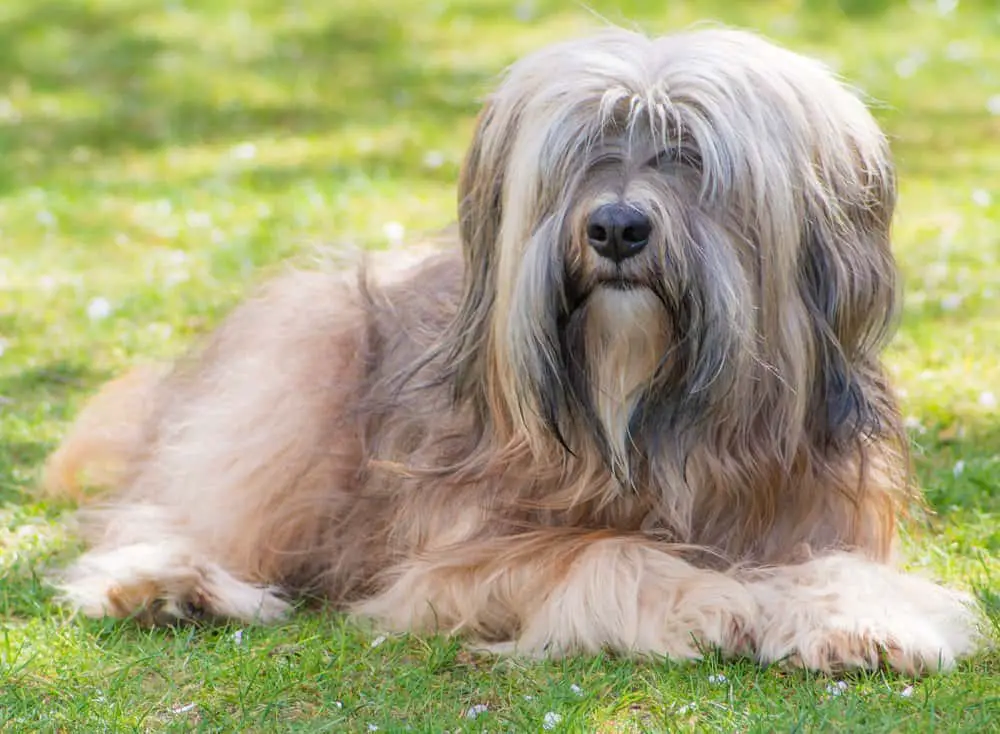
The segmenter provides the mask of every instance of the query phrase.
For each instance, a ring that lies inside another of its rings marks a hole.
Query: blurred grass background
[[[459,0],[3,0],[0,13],[0,727],[5,730],[296,729],[538,730],[552,712],[566,730],[982,730],[1000,720],[1000,661],[995,653],[979,656],[954,676],[914,684],[888,675],[858,676],[834,691],[827,680],[710,661],[698,666],[647,665],[602,659],[529,666],[474,658],[449,641],[400,638],[372,647],[370,635],[331,616],[307,615],[278,630],[248,631],[237,645],[233,629],[148,633],[129,628],[67,621],[40,580],[44,569],[73,553],[65,508],[46,506],[29,496],[38,468],[87,394],[105,379],[138,361],[176,355],[277,263],[317,246],[380,248],[435,231],[454,219],[456,174],[480,100],[504,65],[530,49],[613,22],[660,33],[709,20],[754,29],[797,50],[818,56],[871,97],[876,115],[892,137],[902,188],[894,238],[906,285],[904,320],[888,356],[907,410],[919,476],[937,516],[906,527],[907,564],[995,599],[1000,583],[1000,53],[1000,6],[992,0],[695,0],[679,1]],[[488,714],[464,718],[474,704],[489,704]]]

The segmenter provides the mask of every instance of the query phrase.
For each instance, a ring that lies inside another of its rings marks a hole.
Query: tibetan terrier
[[[457,633],[500,651],[552,656],[599,651],[693,659],[708,649],[827,671],[884,666],[914,674],[947,667],[977,647],[977,617],[966,596],[892,569],[897,518],[918,496],[910,482],[900,414],[879,358],[893,323],[899,289],[889,240],[896,188],[887,141],[861,101],[818,64],[738,30],[701,30],[653,39],[620,29],[534,52],[509,68],[480,115],[459,182],[457,246],[426,258],[401,277],[288,269],[235,311],[203,346],[171,367],[140,369],[104,388],[48,464],[45,485],[53,494],[78,495],[83,485],[109,488],[105,506],[88,511],[89,549],[61,579],[63,598],[81,613],[160,622],[199,617],[275,622],[289,612],[289,599],[317,595],[388,630]]]

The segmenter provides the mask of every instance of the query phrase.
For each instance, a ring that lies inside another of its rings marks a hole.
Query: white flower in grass
[[[996,408],[998,404],[997,396],[992,391],[985,391],[980,394],[978,401],[981,406],[990,409]]]
[[[211,226],[212,222],[211,215],[205,212],[192,210],[187,212],[185,216],[185,220],[188,227],[195,229],[207,228]]]
[[[183,270],[175,270],[163,276],[163,284],[167,286],[172,286],[184,283],[190,280],[190,273]]]
[[[936,0],[935,5],[937,11],[940,15],[945,16],[950,15],[957,7],[959,3],[959,0]]]
[[[488,705],[484,704],[475,704],[468,709],[465,715],[466,718],[470,719],[474,719],[484,713],[488,712]]]
[[[966,465],[964,460],[960,460],[955,463],[953,470],[953,475],[958,478],[964,471]]]
[[[963,41],[952,41],[946,47],[945,54],[948,59],[952,61],[963,61],[973,58],[976,54],[975,48]]]
[[[426,168],[433,169],[441,168],[445,161],[445,156],[439,151],[429,151],[424,155],[423,164]]]
[[[908,685],[900,692],[899,696],[906,698],[912,697],[913,693],[914,693],[914,689],[912,685]]]
[[[964,298],[959,294],[949,294],[941,299],[940,304],[941,309],[947,312],[952,312],[958,310],[962,304]]]
[[[975,189],[972,193],[972,199],[975,204],[982,207],[985,207],[990,205],[992,201],[992,197],[989,191],[982,189]]]
[[[895,70],[898,76],[902,78],[911,78],[923,66],[926,61],[926,54],[922,51],[915,51],[897,62],[895,66]]]
[[[5,98],[0,98],[0,121],[16,124],[21,121],[21,113],[13,104],[10,99],[3,97]]]
[[[727,678],[724,674],[718,673],[720,674],[712,674],[708,676],[708,681],[713,684],[721,685],[727,682]]]
[[[190,257],[186,251],[178,249],[166,251],[166,259],[169,264],[173,266],[182,266],[188,264]]]
[[[543,729],[548,730],[552,730],[561,722],[563,717],[558,713],[549,711],[543,716]]]
[[[251,160],[255,158],[257,154],[256,146],[250,142],[246,142],[235,146],[229,152],[230,157],[236,160]]]
[[[367,730],[371,732],[374,732],[379,730],[378,724],[370,723],[367,726]]]
[[[828,684],[826,688],[827,693],[834,697],[839,696],[848,689],[848,684],[844,681],[835,681],[835,682]]]
[[[403,240],[405,236],[405,227],[399,222],[392,221],[386,223],[383,227],[383,232],[385,236],[391,244],[396,245],[400,244]]]
[[[570,690],[579,697],[584,695],[583,689],[578,685],[574,683],[570,685]]]
[[[514,14],[518,21],[525,22],[532,20],[536,13],[535,3],[528,0],[524,0],[515,7]]]
[[[173,216],[174,206],[170,199],[160,199],[152,204],[154,215],[163,218],[167,218]]]
[[[232,638],[234,642],[237,646],[241,645],[243,640],[243,630],[238,630],[233,633]]]
[[[103,320],[111,314],[112,310],[110,302],[105,297],[96,297],[89,302],[87,308],[87,315],[90,320],[94,321]]]
[[[146,328],[149,334],[156,339],[165,340],[169,339],[172,335],[173,328],[170,324],[159,322],[153,322]]]

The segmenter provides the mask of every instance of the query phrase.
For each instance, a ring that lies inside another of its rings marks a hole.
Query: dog
[[[861,100],[819,64],[742,30],[698,29],[661,37],[611,29],[537,50],[510,66],[484,104],[460,175],[455,243],[390,280],[362,267],[353,275],[291,266],[232,312],[206,342],[173,365],[140,368],[101,390],[47,464],[43,485],[55,496],[82,496],[84,486],[105,487],[105,503],[85,512],[88,549],[60,578],[62,599],[82,614],[167,623],[201,617],[270,623],[285,617],[295,600],[316,596],[387,631],[458,634],[495,652],[551,657],[600,651],[685,660],[712,650],[826,672],[884,667],[916,675],[948,668],[979,646],[977,615],[966,595],[895,569],[897,521],[920,497],[910,478],[906,434],[880,355],[894,327],[899,288],[890,242],[896,178],[887,140]]]

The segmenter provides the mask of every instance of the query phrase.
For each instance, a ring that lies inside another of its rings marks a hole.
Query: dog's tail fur
[[[83,502],[100,494],[116,490],[123,480],[130,461],[144,445],[144,432],[147,421],[154,409],[156,389],[168,369],[165,365],[143,365],[108,383],[87,403],[58,449],[51,455],[44,468],[40,485],[42,493],[47,497]]]

